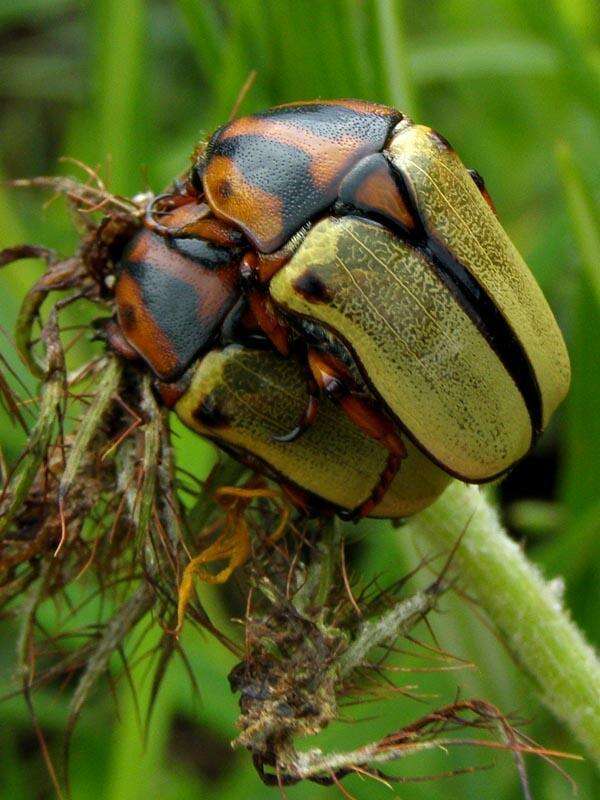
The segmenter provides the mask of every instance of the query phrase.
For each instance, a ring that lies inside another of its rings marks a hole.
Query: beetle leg
[[[290,351],[289,331],[287,326],[281,324],[270,302],[264,293],[257,289],[251,289],[248,295],[249,305],[259,327],[282,355],[288,356]]]
[[[321,517],[331,517],[335,511],[335,507],[308,491],[300,488],[291,483],[285,482],[280,482],[280,485],[286,497],[294,507],[298,511],[303,515],[310,518]]]
[[[109,347],[121,357],[127,360],[132,361],[140,360],[141,358],[138,352],[129,343],[124,336],[121,328],[115,319],[101,319],[94,324],[97,330],[95,338],[104,340]]]
[[[352,422],[368,436],[381,443],[388,451],[388,458],[378,480],[367,499],[359,506],[350,512],[340,512],[339,516],[348,519],[357,519],[368,515],[381,500],[399,469],[402,459],[406,457],[406,449],[393,423],[373,402],[358,391],[354,380],[342,361],[330,355],[311,348],[308,352],[308,364],[317,384],[324,392],[338,403]]]
[[[497,211],[494,203],[485,185],[485,181],[478,171],[474,169],[468,169],[469,173],[484,199],[490,208],[497,217]]]
[[[272,349],[272,343],[258,326],[255,318],[248,306],[248,297],[243,294],[225,318],[222,325],[219,340],[220,345],[224,347],[231,344],[240,344],[253,349]]]
[[[291,256],[287,250],[283,249],[272,254],[260,254],[258,258],[257,267],[257,272],[258,278],[261,283],[266,283],[284,266],[289,262]]]
[[[258,326],[270,340],[278,351],[284,356],[288,356],[290,351],[290,339],[288,327],[281,322],[273,307],[271,302],[266,293],[264,288],[259,286],[258,261],[256,254],[249,252],[243,256],[240,268],[240,274],[245,285],[250,309]]]
[[[239,247],[242,243],[242,237],[240,233],[230,226],[214,217],[210,216],[203,217],[199,215],[197,219],[193,219],[189,223],[183,224],[178,228],[173,230],[175,236],[185,238],[199,238],[223,247]]]
[[[243,296],[241,296],[225,317],[222,323],[220,337],[220,342],[223,346],[237,341],[239,336],[239,332],[242,326],[242,321],[247,309],[247,299]]]
[[[143,219],[144,227],[165,238],[172,238],[180,227],[172,228],[157,221],[156,216],[160,213],[164,214],[186,205],[195,205],[195,198],[185,194],[181,195],[168,192],[157,195],[151,197],[146,207]],[[159,212],[159,207],[164,203],[168,204],[168,212],[163,211]],[[211,209],[205,204],[203,204],[203,214],[209,213]]]
[[[377,483],[373,488],[368,498],[361,503],[357,508],[350,511],[342,510],[338,511],[338,516],[344,520],[353,521],[368,516],[381,501],[385,495],[395,477],[400,469],[402,461],[406,454],[405,452],[402,454],[389,451],[385,466],[380,475]]]

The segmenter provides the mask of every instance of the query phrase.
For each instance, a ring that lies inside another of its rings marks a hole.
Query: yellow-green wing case
[[[566,395],[570,380],[569,358],[560,330],[542,292],[528,268],[457,155],[440,136],[427,127],[414,125],[405,128],[394,136],[387,149],[392,161],[402,175],[428,234],[450,251],[454,256],[476,279],[501,312],[521,344],[534,371],[541,394],[542,408],[542,428],[546,426],[555,409]]]
[[[498,356],[446,286],[423,251],[415,248],[378,224],[352,217],[328,218],[315,225],[289,263],[271,281],[271,293],[276,302],[288,311],[321,321],[343,339],[353,351],[365,377],[414,440],[446,470],[468,481],[484,481],[501,473],[531,448],[532,432],[530,417],[522,396]]]
[[[353,425],[336,405],[325,399],[321,404],[314,424],[294,443],[279,443],[272,440],[274,435],[286,433],[295,426],[306,402],[306,386],[304,374],[297,363],[269,351],[247,349],[235,344],[220,350],[215,350],[202,359],[195,371],[190,388],[174,409],[183,422],[198,433],[235,452],[249,454],[262,461],[273,474],[343,509],[354,509],[369,496],[386,462],[387,452]],[[433,502],[446,487],[450,478],[408,442],[408,454],[390,488],[371,516],[381,517],[403,517],[415,513]]]

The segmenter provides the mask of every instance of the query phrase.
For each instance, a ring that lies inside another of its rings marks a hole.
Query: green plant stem
[[[424,591],[418,592],[394,605],[388,612],[374,619],[365,621],[361,626],[355,639],[339,659],[337,667],[341,678],[346,677],[355,669],[363,665],[367,658],[370,651],[386,642],[393,642],[400,636],[410,631],[431,609],[439,592],[435,590],[435,585]]]
[[[501,632],[509,648],[522,667],[537,683],[543,701],[556,716],[567,724],[579,741],[586,746],[596,762],[600,764],[600,664],[595,653],[570,618],[557,592],[526,557],[522,549],[507,536],[495,512],[478,488],[454,482],[434,505],[416,517],[407,528],[420,539],[447,550],[455,546],[460,538],[455,557],[460,573],[462,587],[475,597]]]

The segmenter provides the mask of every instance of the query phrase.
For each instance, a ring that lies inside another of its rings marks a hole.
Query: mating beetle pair
[[[113,330],[113,346],[139,354],[164,383],[163,390],[186,422],[226,445],[220,433],[232,424],[212,408],[203,389],[194,409],[195,380],[178,381],[195,360],[231,341],[253,346],[268,340],[271,353],[254,361],[259,373],[291,357],[306,367],[307,402],[291,432],[280,432],[275,456],[258,455],[276,471],[282,442],[297,439],[315,423],[321,395],[335,399],[355,425],[389,452],[378,479],[354,510],[358,516],[375,512],[391,486],[409,479],[411,453],[440,473],[472,482],[489,481],[505,472],[531,448],[569,387],[569,362],[562,336],[538,285],[500,225],[479,175],[468,171],[445,140],[429,128],[416,125],[394,109],[355,100],[290,104],[234,121],[219,129],[195,158],[188,181],[151,203],[145,225],[124,252],[115,291],[119,331]],[[235,350],[229,366],[252,358]],[[252,439],[238,449],[253,453]],[[347,509],[350,503],[329,498],[333,504]]]

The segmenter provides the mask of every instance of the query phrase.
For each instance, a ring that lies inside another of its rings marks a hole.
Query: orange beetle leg
[[[187,238],[198,238],[209,241],[217,245],[228,247],[233,247],[241,245],[242,237],[240,233],[231,226],[211,216],[198,218],[180,226],[176,231],[176,235]]]
[[[119,324],[113,319],[103,319],[97,325],[99,332],[96,338],[101,338],[106,341],[107,345],[122,358],[133,361],[142,359],[139,354],[129,343],[126,339]]]
[[[308,363],[317,384],[324,392],[337,401],[352,422],[368,436],[381,443],[388,451],[388,457],[385,466],[369,496],[363,503],[351,512],[339,512],[341,517],[349,519],[357,519],[368,515],[382,499],[399,469],[402,459],[406,457],[406,449],[391,420],[368,398],[358,392],[354,380],[343,363],[333,356],[311,349],[308,353]]]
[[[158,380],[154,381],[154,387],[160,398],[162,404],[169,409],[173,409],[177,403],[185,393],[189,387],[189,381],[184,378],[179,381],[169,383]]]
[[[209,241],[219,246],[230,247],[241,246],[243,239],[242,233],[226,222],[219,220],[213,216],[209,205],[204,202],[198,202],[196,197],[186,194],[163,194],[152,198],[147,207],[144,219],[144,226],[164,238],[197,238]]]
[[[284,356],[288,356],[290,352],[290,340],[288,328],[279,321],[269,300],[260,290],[252,289],[248,295],[250,308],[254,316],[259,327],[270,340],[278,351]]]
[[[281,322],[263,288],[258,287],[258,259],[255,253],[248,252],[243,256],[240,268],[241,276],[247,287],[246,291],[248,298],[249,306],[258,326],[271,341],[277,350],[284,356],[288,356],[290,352],[290,339],[288,327]]]
[[[289,520],[289,511],[280,501],[280,492],[261,485],[255,485],[252,478],[244,487],[219,487],[215,493],[215,499],[224,511],[224,516],[208,527],[205,533],[214,533],[221,529],[220,535],[198,555],[191,559],[184,570],[178,591],[177,626],[171,633],[178,636],[184,624],[186,610],[194,591],[194,581],[196,577],[209,584],[220,584],[226,582],[237,568],[241,567],[249,558],[251,554],[250,530],[245,515],[252,501],[257,498],[266,498],[272,500],[280,513],[279,524],[266,543],[275,544],[286,532]],[[209,571],[207,567],[221,561],[226,561],[225,565],[217,572]]]
[[[194,198],[186,194],[164,193],[152,197],[147,204],[143,220],[144,227],[165,238],[173,238],[181,226],[183,220],[187,221],[210,213],[210,209],[206,203],[197,204]],[[160,215],[163,219],[159,222],[156,217]]]
[[[333,516],[335,510],[333,506],[309,492],[287,482],[281,482],[280,486],[288,500],[300,513],[309,518],[316,517],[329,517]]]
[[[256,268],[257,276],[260,283],[268,283],[273,276],[290,260],[291,256],[290,252],[286,248],[271,254],[259,254]]]

